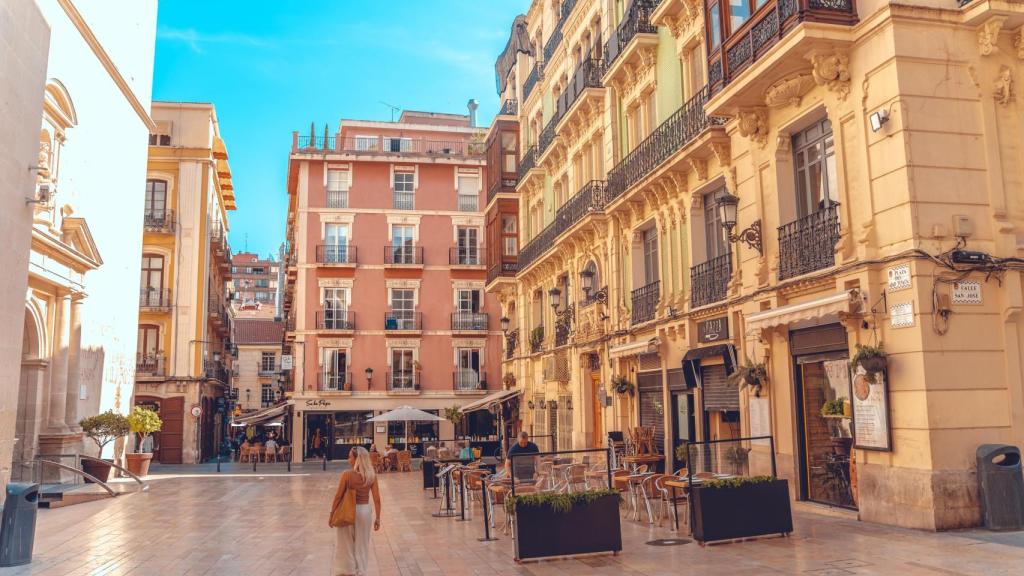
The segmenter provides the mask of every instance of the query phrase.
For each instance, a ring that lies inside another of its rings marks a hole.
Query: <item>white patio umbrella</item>
[[[393,410],[368,419],[368,422],[405,422],[405,431],[406,445],[408,449],[408,422],[426,422],[443,421],[445,418],[408,406],[401,406]]]

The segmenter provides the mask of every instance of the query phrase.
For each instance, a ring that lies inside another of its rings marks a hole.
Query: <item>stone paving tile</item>
[[[371,573],[377,576],[526,576],[603,575],[646,576],[689,574],[733,576],[781,574],[819,576],[875,575],[926,576],[973,575],[995,576],[1024,574],[1024,534],[1001,534],[996,537],[986,532],[930,533],[900,529],[800,511],[796,515],[793,536],[702,547],[693,542],[677,546],[658,547],[644,544],[651,540],[677,537],[670,530],[623,520],[624,551],[620,554],[517,565],[512,559],[511,537],[498,533],[498,542],[480,543],[482,520],[478,515],[468,522],[432,517],[439,503],[419,488],[419,473],[383,475],[381,484],[384,503],[383,530],[371,538]],[[39,510],[35,562],[25,567],[0,569],[0,575],[81,576],[328,575],[334,536],[326,524],[327,508],[337,481],[338,469],[325,473],[310,466],[295,468],[292,474],[277,469],[254,475],[235,468],[220,475],[201,469],[163,469],[169,474],[152,478],[148,492],[53,510]]]

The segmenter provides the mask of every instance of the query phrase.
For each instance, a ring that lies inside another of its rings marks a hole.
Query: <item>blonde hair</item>
[[[373,484],[376,479],[376,474],[367,449],[361,446],[353,447],[356,456],[356,460],[352,470],[357,472],[362,476],[364,483],[368,486]]]

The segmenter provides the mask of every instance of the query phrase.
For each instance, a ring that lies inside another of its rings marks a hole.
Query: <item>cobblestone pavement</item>
[[[898,529],[800,510],[796,514],[796,527],[793,536],[703,547],[693,543],[669,547],[646,546],[649,540],[674,537],[668,530],[623,520],[624,551],[619,555],[516,565],[512,558],[512,539],[501,533],[497,542],[477,542],[484,529],[479,515],[466,522],[432,516],[439,504],[420,488],[421,474],[383,474],[381,484],[384,501],[383,529],[372,537],[371,574],[383,576],[460,575],[528,575],[603,574],[644,575],[679,574],[725,575],[802,574],[821,576],[857,574],[941,575],[964,574],[992,576],[1024,574],[1024,534],[996,534],[979,531],[938,534]],[[30,566],[0,570],[0,575],[28,574],[51,575],[328,575],[334,536],[326,525],[327,509],[339,471],[320,472],[319,466],[296,467],[288,474],[281,465],[261,469],[262,475],[229,466],[219,475],[206,468],[164,468],[151,481],[147,492],[53,510],[39,510],[35,560]]]

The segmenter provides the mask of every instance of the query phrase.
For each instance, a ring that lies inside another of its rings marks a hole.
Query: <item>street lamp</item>
[[[558,287],[552,287],[548,292],[552,308],[557,312],[558,308],[560,307],[561,291]]]
[[[756,250],[763,256],[761,228],[761,221],[757,220],[738,234],[731,233],[737,223],[737,209],[739,201],[738,197],[727,192],[718,198],[716,206],[721,225],[726,232],[728,241],[733,244],[741,241],[751,248]]]
[[[365,369],[365,373],[368,385],[368,390],[371,386],[372,382],[373,370],[370,366]]]
[[[509,329],[510,325],[510,319],[506,316],[502,316],[499,321],[501,329],[503,333],[507,333]]]
[[[581,287],[585,295],[589,298],[590,293],[593,288],[594,271],[588,268],[580,272]]]

